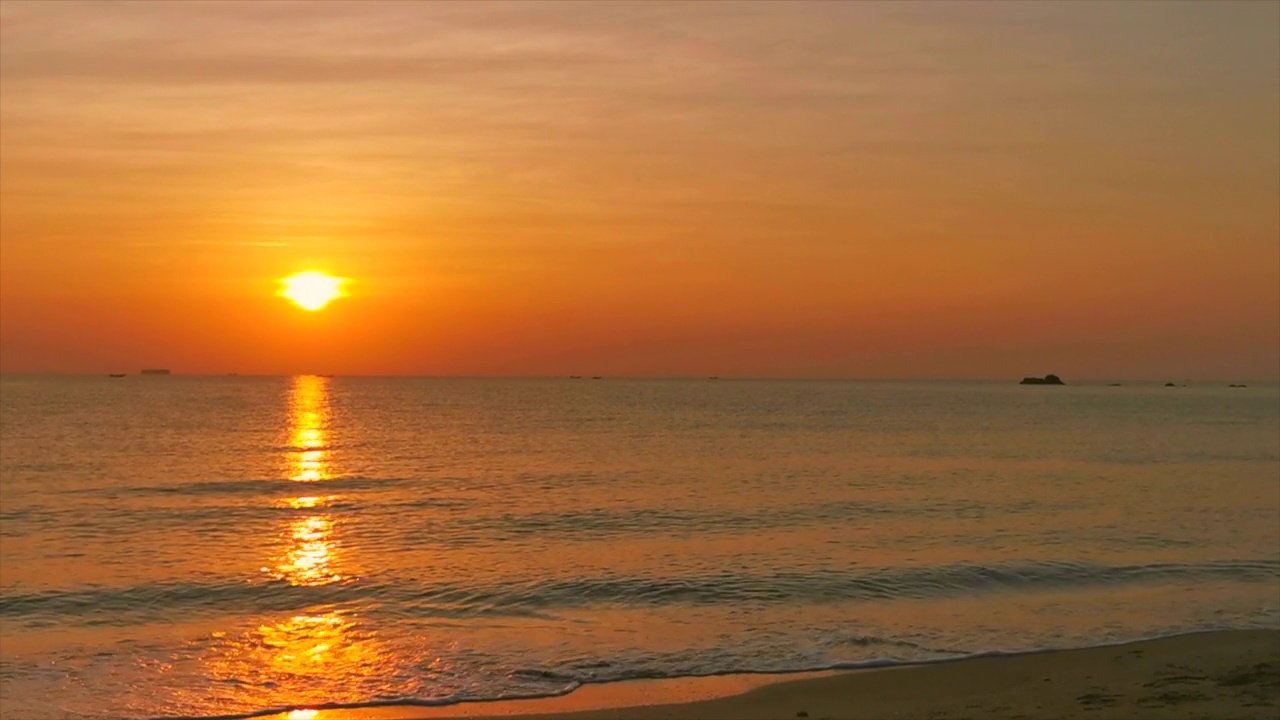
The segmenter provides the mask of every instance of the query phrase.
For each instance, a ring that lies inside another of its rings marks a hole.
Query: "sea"
[[[1280,627],[1280,384],[1070,382],[1065,386],[1021,386],[1012,381],[860,381],[697,379],[436,379],[331,377],[99,377],[7,375],[0,379],[0,703],[5,717],[29,720],[243,716],[295,708],[411,703],[430,705],[565,694],[585,684],[636,679],[866,667],[940,661],[981,654],[1090,646],[1211,629]]]

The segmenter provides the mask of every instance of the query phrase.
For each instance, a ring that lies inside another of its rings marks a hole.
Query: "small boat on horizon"
[[[1057,375],[1050,374],[1043,377],[1026,377],[1021,380],[1019,384],[1024,385],[1066,385]]]
[[[126,373],[111,373],[107,375],[110,378],[121,378],[126,376]]]

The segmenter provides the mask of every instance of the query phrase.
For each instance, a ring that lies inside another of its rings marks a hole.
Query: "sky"
[[[995,378],[1055,373],[1067,378],[1280,379],[1280,2],[585,3],[307,2],[4,2],[0,7],[0,371],[107,372],[158,366],[199,373]],[[307,269],[349,278],[349,296],[311,314],[276,296],[279,278]]]

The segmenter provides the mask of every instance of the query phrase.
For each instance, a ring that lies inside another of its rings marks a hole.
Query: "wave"
[[[1016,513],[1046,507],[1029,502],[985,503],[966,501],[936,501],[924,503],[900,503],[849,500],[797,504],[769,507],[747,512],[647,508],[626,510],[600,509],[493,515],[459,519],[459,523],[471,529],[485,531],[486,539],[507,540],[531,536],[571,540],[593,540],[637,533],[686,532],[702,535],[848,521],[872,517],[910,516],[920,518],[952,518],[977,519],[1004,513]]]
[[[146,621],[160,609],[214,615],[289,611],[365,600],[377,603],[388,612],[415,618],[457,618],[482,616],[553,617],[556,610],[595,607],[815,604],[875,600],[905,600],[993,593],[1168,582],[1273,582],[1280,579],[1280,559],[1126,565],[1049,562],[991,565],[962,564],[920,567],[709,574],[690,576],[599,576],[482,584],[418,581],[387,574],[342,580],[315,586],[292,585],[284,581],[210,577],[204,582],[153,583],[127,587],[8,592],[0,597],[0,617],[17,617],[39,624],[56,618],[61,623],[123,626]]]
[[[88,513],[74,506],[59,510],[43,507],[8,512],[13,522],[2,531],[7,535],[24,535],[60,524],[64,530],[90,534],[165,531],[171,527],[197,523],[223,525],[231,515],[241,521],[268,518],[290,509],[275,502],[301,494],[341,497],[341,502],[325,506],[330,511],[360,509],[366,516],[395,516],[387,528],[413,534],[413,544],[422,540],[413,522],[401,522],[407,512],[418,510],[444,510],[448,516],[412,516],[431,525],[430,542],[452,546],[496,543],[534,538],[582,542],[655,533],[706,536],[904,516],[922,519],[974,519],[1054,509],[1031,501],[986,502],[947,500],[909,503],[855,500],[798,503],[747,510],[662,508],[564,510],[475,514],[456,512],[475,508],[479,500],[466,492],[472,489],[462,480],[434,478],[374,478],[352,476],[312,482],[254,479],[231,481],[202,481],[121,489],[97,488],[73,491],[114,501],[109,514]],[[201,497],[203,502],[172,508],[159,503],[117,502],[128,498]],[[416,490],[414,499],[395,499],[380,492],[408,487]],[[462,495],[431,493],[432,487],[464,491]],[[271,501],[266,503],[244,502],[251,497]]]
[[[505,694],[479,698],[451,696],[442,698],[426,699],[407,698],[348,703],[333,702],[313,704],[287,705],[236,714],[157,716],[152,720],[242,720],[288,713],[300,710],[353,710],[384,707],[444,707],[463,704],[478,704],[505,701],[545,699],[567,695],[581,687],[584,683],[572,682],[562,690],[537,693]]]
[[[720,677],[730,675],[773,675],[777,676],[826,671],[848,671],[936,665],[983,658],[1000,657],[1018,657],[1066,650],[1116,647],[1153,640],[1231,630],[1269,628],[1273,626],[1253,625],[1244,628],[1225,625],[1215,625],[1190,630],[1180,629],[1096,643],[1063,647],[1035,647],[1007,650],[994,649],[971,652],[940,652],[931,657],[912,659],[875,658],[769,670],[729,668],[697,673],[631,672],[601,680],[580,678],[556,672],[535,669],[517,670],[513,674],[565,683],[560,687],[542,692],[500,694],[484,697],[451,696],[425,699],[407,698],[341,703],[337,702],[284,705],[235,714],[159,716],[152,720],[248,720],[300,710],[353,710],[382,707],[445,707],[464,704],[471,705],[517,700],[537,700],[565,696],[586,685],[598,685],[639,680]],[[887,645],[898,641],[868,637],[868,642],[882,640]]]
[[[80,494],[100,496],[112,499],[133,496],[272,496],[296,493],[301,487],[324,488],[326,492],[350,492],[405,487],[424,482],[421,478],[394,477],[383,478],[354,475],[307,482],[278,479],[253,478],[234,480],[202,480],[169,484],[117,488],[109,487],[92,487],[69,491],[69,494]]]
[[[748,527],[753,528],[818,521],[842,521],[873,516],[908,515],[913,517],[979,519],[1008,512],[1050,511],[1055,508],[1031,500],[993,503],[962,500],[939,500],[907,503],[854,500],[838,500],[769,507],[755,512],[743,512],[648,508],[624,510],[602,509],[476,516],[471,522],[519,535],[540,533],[560,529],[580,531],[642,530],[649,531],[685,527]],[[86,495],[112,500],[134,497],[176,496],[183,497],[283,497],[305,492],[320,494],[336,494],[409,488],[428,491],[438,487],[460,491],[477,490],[475,478],[435,477],[375,477],[352,475],[305,482],[281,479],[251,478],[232,480],[204,480],[132,487],[89,487],[63,491],[69,495]],[[380,502],[376,506],[385,509],[449,506],[471,504],[429,497],[412,500]],[[553,476],[535,476],[521,480],[526,483]],[[210,509],[198,506],[193,512]]]

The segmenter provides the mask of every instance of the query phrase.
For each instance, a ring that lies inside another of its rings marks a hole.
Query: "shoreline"
[[[535,718],[545,720],[757,720],[805,717],[856,720],[863,718],[987,718],[1020,717],[1032,720],[1082,715],[1098,718],[1274,718],[1280,711],[1280,629],[1204,631],[1074,649],[985,654],[914,664],[773,674],[740,674],[586,684],[564,695],[530,699],[478,701],[439,706],[395,705],[285,713],[262,716],[274,720],[445,720],[453,718]]]

